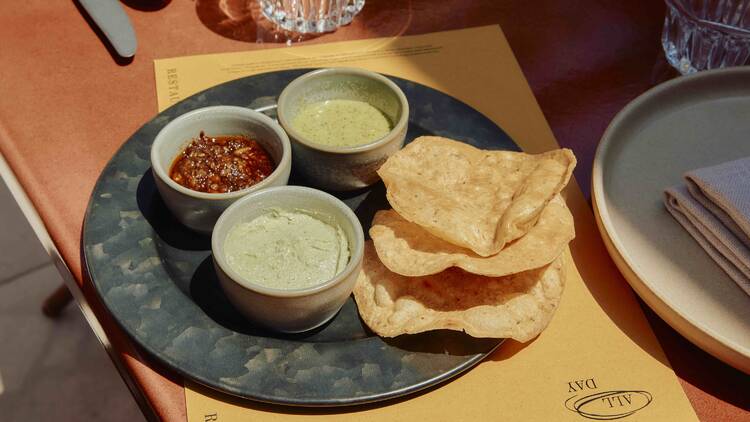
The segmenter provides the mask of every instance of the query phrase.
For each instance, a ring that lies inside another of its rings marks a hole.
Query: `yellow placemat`
[[[525,345],[508,340],[491,356],[464,375],[426,393],[384,404],[340,409],[304,409],[268,405],[237,399],[187,381],[185,385],[187,413],[190,422],[249,420],[254,421],[281,421],[313,417],[325,420],[407,420],[411,421],[506,420],[572,421],[589,419],[658,420],[698,420],[633,294],[608,257],[595,226],[591,210],[574,180],[566,191],[567,201],[575,217],[577,237],[570,245],[567,284],[561,304],[549,327],[535,340]],[[354,41],[258,51],[173,58],[154,62],[160,111],[194,93],[235,78],[279,69],[344,65],[361,67],[422,83],[460,99],[495,121],[527,152],[540,152],[559,147],[499,27],[489,26],[434,34]]]

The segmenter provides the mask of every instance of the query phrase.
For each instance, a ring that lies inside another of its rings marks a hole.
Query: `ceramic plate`
[[[194,108],[222,104],[272,110],[276,97],[287,83],[306,71],[298,70],[263,74],[229,82],[190,97],[155,117],[129,138],[104,169],[94,189],[86,215],[83,239],[86,268],[105,305],[133,340],[158,359],[186,377],[213,388],[242,397],[273,403],[314,406],[335,406],[383,400],[414,392],[454,376],[476,364],[499,345],[500,339],[476,339],[458,332],[438,331],[386,340],[374,335],[360,321],[354,301],[350,299],[332,321],[316,331],[298,335],[276,335],[256,329],[234,310],[218,285],[210,255],[210,237],[195,234],[179,224],[166,209],[154,185],[149,162],[150,145],[157,132],[172,119]],[[509,136],[483,115],[452,97],[413,82],[392,78],[406,94],[411,110],[407,139],[429,134],[447,136],[487,149],[518,149]],[[381,182],[370,189],[337,195],[354,209],[367,233],[375,211],[388,207],[384,187]],[[292,170],[291,184],[306,185]]]
[[[655,312],[687,338],[711,354],[745,372],[750,374],[750,297],[742,291],[698,245],[664,208],[662,194],[665,188],[681,182],[681,175],[686,171],[750,155],[750,68],[734,68],[681,77],[655,87],[632,102],[619,113],[604,134],[594,161],[592,193],[598,225],[613,259],[634,289]]]

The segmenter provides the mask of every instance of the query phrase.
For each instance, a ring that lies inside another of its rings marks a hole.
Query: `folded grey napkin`
[[[746,293],[750,295],[750,157],[708,167],[687,172],[684,176],[685,185],[678,185],[665,190],[665,206],[674,218],[680,223],[711,257]]]

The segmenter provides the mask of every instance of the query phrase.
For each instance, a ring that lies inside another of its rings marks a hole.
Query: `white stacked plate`
[[[716,357],[746,373],[750,373],[750,297],[730,279],[663,207],[663,189],[681,182],[683,172],[750,155],[750,66],[698,73],[675,79],[655,87],[633,101],[618,114],[603,135],[593,165],[592,195],[597,223],[613,260],[636,292],[658,315],[689,340]]]

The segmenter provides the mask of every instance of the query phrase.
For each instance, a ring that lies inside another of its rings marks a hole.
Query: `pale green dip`
[[[224,246],[224,251],[228,265],[241,276],[255,284],[276,289],[299,289],[311,287],[328,281],[345,268],[350,256],[347,238],[340,227],[326,223],[312,214],[301,210],[289,211],[275,209],[248,222],[240,223],[229,230]]]
[[[292,126],[306,138],[315,143],[330,146],[354,146],[366,144],[381,138],[390,132],[392,128],[391,122],[380,110],[366,102],[352,100],[334,99],[308,104],[303,106],[293,120]]]

